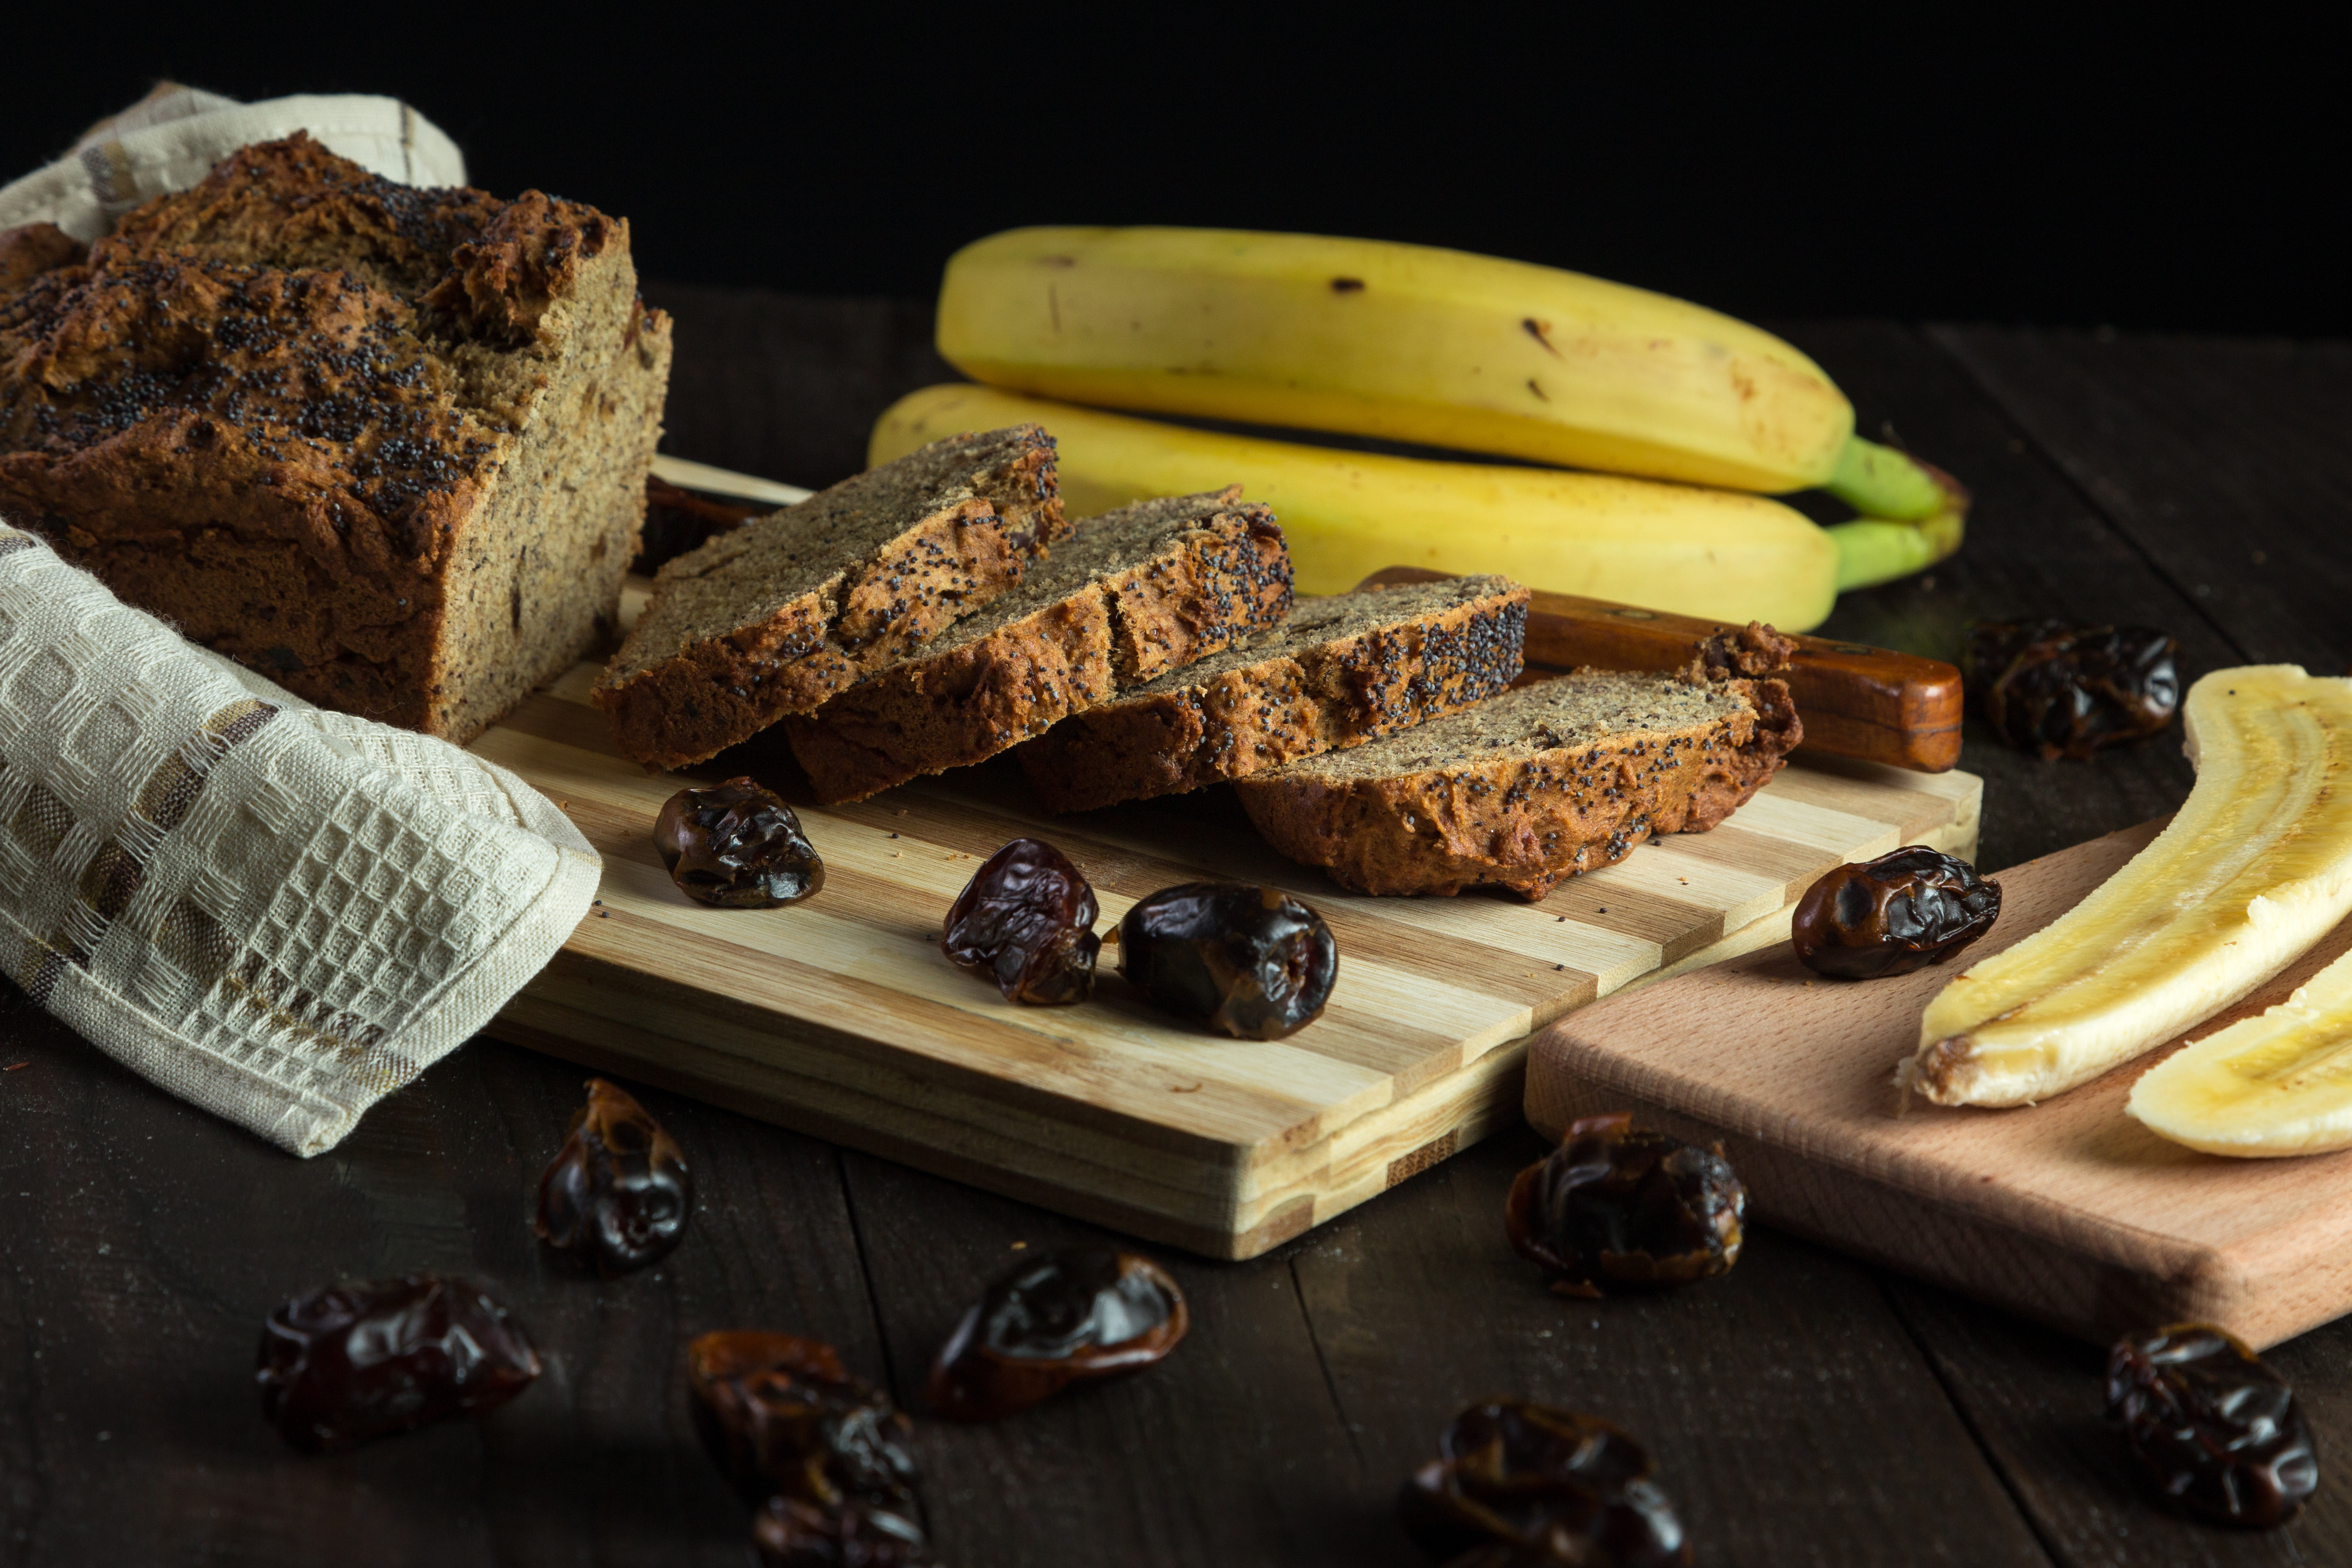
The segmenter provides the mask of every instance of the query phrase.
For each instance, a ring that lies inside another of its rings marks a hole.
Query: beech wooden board
[[[2125,1115],[2131,1084],[2174,1049],[2277,1003],[2352,945],[2350,921],[2266,986],[2160,1049],[2039,1106],[1999,1110],[1898,1104],[1893,1070],[1916,1046],[1919,1016],[1956,967],[1858,984],[1812,977],[1780,946],[1583,1009],[1532,1040],[1526,1096],[1528,1121],[1555,1137],[1576,1117],[1621,1109],[1687,1139],[1723,1142],[1761,1218],[2098,1341],[2181,1321],[2217,1321],[2261,1349],[2352,1310],[2352,1152],[2279,1160],[2232,1160],[2173,1145]],[[2080,901],[2157,834],[2153,823],[2102,837],[2000,873],[2004,906],[1996,928],[1964,955],[1978,960],[2025,938]]]
[[[1532,905],[1500,897],[1381,899],[1353,896],[1267,848],[1244,822],[1151,802],[1056,819],[1035,808],[1011,759],[913,784],[849,806],[798,808],[827,869],[823,892],[800,905],[760,912],[708,909],[678,894],[654,853],[649,830],[661,804],[680,786],[748,770],[784,787],[787,770],[729,758],[686,776],[649,774],[612,750],[604,717],[585,701],[596,670],[583,664],[474,743],[563,805],[605,858],[601,901],[553,963],[503,1011],[491,1034],[1215,1258],[1253,1257],[1467,1145],[1519,1110],[1525,1037],[1564,1012],[1650,977],[1784,935],[1790,903],[1826,868],[1914,841],[1972,850],[1981,784],[1963,772],[1931,775],[1829,759],[1790,768],[1712,834],[1674,836]],[[1270,881],[1309,901],[1332,924],[1341,958],[1338,988],[1324,1016],[1283,1042],[1240,1042],[1180,1026],[1139,1003],[1115,974],[1115,947],[1106,947],[1095,1000],[1071,1008],[1017,1007],[939,952],[940,919],[982,859],[1019,835],[1044,836],[1070,854],[1094,884],[1107,933],[1140,896],[1176,882],[1215,877]]]

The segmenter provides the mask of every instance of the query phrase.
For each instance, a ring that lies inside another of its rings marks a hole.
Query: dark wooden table
[[[670,1096],[645,1094],[692,1158],[700,1198],[688,1243],[654,1273],[602,1286],[551,1265],[527,1228],[529,1193],[580,1096],[578,1069],[478,1040],[379,1108],[340,1149],[303,1163],[163,1095],[5,990],[0,1001],[0,1564],[742,1563],[747,1519],[691,1437],[679,1349],[709,1328],[758,1325],[819,1336],[916,1409],[926,1362],[979,1280],[1030,1249],[1099,1234],[1059,1216]],[[1768,1229],[1727,1279],[1660,1299],[1564,1303],[1504,1248],[1498,1214],[1508,1177],[1541,1149],[1526,1131],[1495,1138],[1265,1258],[1230,1266],[1162,1253],[1194,1303],[1194,1335],[1166,1366],[983,1428],[919,1426],[928,1522],[950,1564],[1418,1563],[1391,1521],[1394,1490],[1462,1401],[1507,1392],[1606,1415],[1647,1438],[1706,1564],[2352,1563],[2352,1475],[2334,1473],[2300,1521],[2265,1536],[2183,1523],[2152,1508],[2100,1414],[2102,1351]],[[1880,424],[1965,478],[1979,497],[1967,551],[1928,576],[1845,600],[1834,633],[1948,658],[1969,617],[2043,611],[2160,625],[2179,636],[2186,674],[2252,660],[2344,670],[2352,647],[2352,345],[1839,322],[1786,328]],[[410,1269],[462,1271],[515,1305],[549,1356],[540,1386],[486,1422],[434,1428],[326,1460],[295,1458],[258,1419],[249,1372],[259,1322],[282,1297],[331,1279]],[[684,456],[819,484],[861,466],[864,431],[891,396],[940,376],[919,302],[810,300],[679,288],[649,290],[680,322],[669,447]],[[2081,765],[2037,763],[1971,732],[1963,764],[1987,777],[1982,862],[1993,869],[2168,810],[2191,783],[2175,735]],[[2331,1468],[2352,1466],[2352,1321],[2281,1348]]]

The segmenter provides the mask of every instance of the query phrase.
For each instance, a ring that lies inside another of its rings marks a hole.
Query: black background
[[[405,97],[459,140],[477,184],[504,195],[535,184],[630,217],[646,277],[831,294],[928,295],[955,246],[1016,223],[1154,222],[1321,231],[1435,243],[1583,269],[1676,293],[1751,318],[1878,316],[2324,335],[2352,330],[2340,246],[2321,238],[2339,201],[2347,117],[2318,34],[2238,11],[2177,26],[2072,32],[2047,14],[1730,19],[1661,7],[1444,14],[1375,22],[1352,8],[1202,10],[829,7],[445,10],[404,20],[307,10],[127,18],[55,4],[7,26],[11,67],[0,172],[26,172],[163,75],[247,99],[295,91],[368,90]]]

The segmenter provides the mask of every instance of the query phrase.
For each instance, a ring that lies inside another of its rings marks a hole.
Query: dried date
[[[653,830],[656,847],[677,886],[691,899],[718,908],[768,909],[810,898],[824,887],[824,867],[787,802],[751,778],[742,775],[713,787],[682,789],[664,804]]]
[[[1743,1244],[1748,1194],[1718,1147],[1706,1150],[1632,1124],[1630,1116],[1616,1114],[1584,1118],[1570,1126],[1559,1150],[1518,1173],[1506,1201],[1507,1238],[1517,1253],[1547,1268],[1556,1292],[1595,1298],[1612,1289],[1668,1287],[1725,1273],[1734,1267]]]
[[[1669,1568],[1690,1562],[1690,1548],[1676,1513],[1654,1480],[1650,1455],[1629,1433],[1598,1417],[1522,1401],[1490,1401],[1465,1407],[1441,1434],[1438,1458],[1418,1469],[1403,1487],[1398,1508],[1409,1534],[1431,1552],[1454,1555],[1454,1568],[1550,1563],[1594,1568]]]
[[[2052,759],[2086,760],[2100,747],[2156,734],[2170,724],[2180,696],[2174,637],[2146,626],[2076,626],[2053,618],[2028,622],[1976,622],[1969,626],[1962,660],[1965,689],[1979,712],[2008,744]]]
[[[852,1502],[826,1510],[780,1495],[769,1498],[755,1516],[752,1539],[756,1562],[763,1568],[926,1568],[934,1563],[920,1528],[904,1515]]]
[[[1024,1263],[997,1279],[962,1318],[933,1362],[926,1394],[935,1413],[961,1422],[997,1419],[1037,1404],[1072,1383],[1129,1373],[1161,1360],[1182,1340],[1189,1327],[1189,1309],[1175,1281],[1151,1260],[1109,1247],[1066,1248]]]
[[[692,1208],[691,1174],[675,1141],[633,1097],[606,1080],[592,1078],[587,1084],[588,1101],[572,1117],[565,1142],[541,1176],[535,1232],[548,1246],[574,1256],[607,1279],[646,1267],[665,1258],[679,1245]]]
[[[1288,1037],[1321,1016],[1338,975],[1337,942],[1316,910],[1274,888],[1244,883],[1204,882],[1177,885],[1152,893],[1131,908],[1119,927],[1119,973],[1158,1006],[1238,1038],[1265,1040]]]
[[[1792,943],[1799,961],[1818,973],[1852,980],[1906,973],[1931,963],[1942,963],[1988,932],[1998,918],[2002,895],[1998,882],[1980,879],[1967,862],[1927,847],[1908,846],[1866,862],[1844,864],[1819,879],[1800,900],[1792,919]]]
[[[1076,866],[1054,846],[1036,839],[1018,838],[1005,844],[981,866],[950,907],[943,930],[940,947],[952,963],[992,978],[1007,1000],[1041,1005],[1065,1005],[1085,1001],[1091,993],[1101,939],[1092,930],[1099,910],[1090,886]]]
[[[2107,1374],[2108,1416],[2123,1428],[2129,1448],[2166,1497],[2209,1521],[2257,1527],[2276,1526],[2294,1514],[2317,1488],[2318,1469],[2310,1433],[2289,1384],[2237,1338],[2214,1326],[2183,1323],[2142,1339],[2120,1341],[2111,1351]]]
[[[328,1287],[289,1300],[271,1314],[261,1335],[257,1371],[264,1414],[290,1445],[310,1452],[327,1452],[444,1419],[482,1414],[518,1396],[539,1376],[541,1363],[527,1333],[504,1307],[466,1281],[426,1275],[403,1275],[379,1280]]]
[[[845,1372],[832,1347],[798,1336],[754,1331],[725,1331],[700,1335],[688,1346],[688,1372],[696,1426],[706,1447],[740,1494],[755,1505],[779,1493],[826,1510],[852,1502],[897,1515],[911,1506],[917,1469],[904,1445],[912,1426],[882,1393]]]

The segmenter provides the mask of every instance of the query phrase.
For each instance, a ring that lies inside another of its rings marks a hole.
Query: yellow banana
[[[1918,520],[1949,510],[1950,495],[1905,455],[1855,437],[1853,406],[1819,366],[1783,341],[1716,311],[1653,292],[1554,268],[1415,245],[1283,234],[1181,228],[1028,227],[969,244],[948,262],[937,318],[940,353],[976,381],[1095,405],[1366,435],[1590,469],[1766,493],[1826,487],[1872,519]]]
[[[1927,1007],[1907,1082],[1935,1103],[2000,1106],[2028,1103],[2062,1092],[2149,1049],[2242,997],[2303,954],[2352,910],[2352,679],[2311,677],[2294,665],[2218,669],[2196,682],[2182,707],[2197,781],[2187,801],[2161,835],[2074,910],[2041,931],[1955,977]]]
[[[1302,593],[1339,593],[1381,567],[1402,564],[1466,573],[1498,572],[1545,588],[1727,621],[1766,620],[1785,630],[1807,630],[1825,618],[1834,601],[1841,555],[1830,534],[1791,509],[1763,497],[1597,474],[1381,456],[1181,427],[967,384],[942,384],[909,395],[883,414],[873,433],[868,460],[880,464],[945,435],[1036,420],[1056,437],[1065,504],[1073,515],[1094,514],[1143,497],[1195,492],[1240,481],[1249,498],[1272,506],[1283,522]]]

